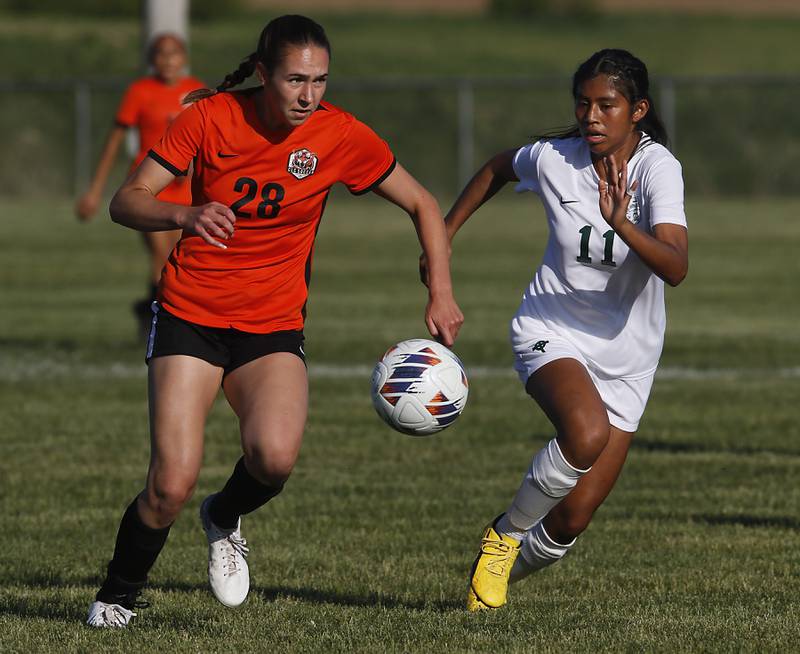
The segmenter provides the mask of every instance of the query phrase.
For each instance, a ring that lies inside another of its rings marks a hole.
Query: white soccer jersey
[[[610,378],[638,378],[654,373],[660,357],[665,327],[664,284],[615,233],[603,218],[599,208],[598,176],[592,163],[588,145],[580,138],[542,140],[521,148],[514,157],[514,169],[519,179],[517,191],[533,191],[539,195],[544,205],[549,225],[549,238],[542,262],[523,297],[516,317],[534,316],[573,343],[598,375]],[[686,226],[681,166],[666,148],[642,134],[640,144],[628,164],[628,182],[639,181],[629,206],[628,218],[640,229],[650,232],[656,223],[671,223]],[[525,339],[520,320],[514,320],[511,327],[513,340],[518,344]]]

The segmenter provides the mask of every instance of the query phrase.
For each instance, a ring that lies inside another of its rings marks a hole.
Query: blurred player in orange
[[[139,148],[131,170],[135,169],[164,133],[167,127],[183,109],[182,102],[188,93],[202,87],[203,83],[196,78],[186,75],[187,53],[184,41],[176,35],[167,33],[155,37],[148,48],[148,61],[152,69],[152,75],[136,80],[128,87],[115,116],[115,125],[107,139],[89,189],[76,203],[76,214],[83,221],[90,220],[98,209],[106,182],[128,128],[138,128]],[[146,334],[150,323],[150,304],[154,300],[162,269],[172,249],[180,236],[179,230],[142,233],[150,258],[149,292],[145,298],[133,305],[142,333]],[[191,205],[191,189],[186,177],[179,177],[160,192],[159,199],[179,204]]]
[[[373,191],[409,213],[427,258],[429,298],[424,316],[430,334],[451,346],[464,319],[452,293],[447,238],[438,202],[396,161],[387,143],[352,115],[322,100],[328,77],[330,45],[322,27],[306,17],[290,15],[272,20],[261,33],[256,50],[213,91],[208,89],[189,95],[198,102],[181,114],[111,201],[111,216],[116,222],[147,233],[182,228],[183,234],[164,269],[148,342],[151,455],[146,487],[129,506],[122,519],[107,576],[90,609],[88,623],[96,627],[125,627],[133,615],[137,596],[165,542],[170,527],[195,489],[202,461],[205,420],[221,386],[239,421],[243,454],[222,490],[204,499],[199,513],[208,542],[208,575],[213,594],[227,607],[242,604],[249,590],[248,549],[240,529],[240,516],[254,511],[280,493],[297,460],[306,420],[308,397],[303,330],[314,240],[331,186],[340,181],[355,195]],[[192,207],[166,202],[156,195],[193,164]],[[260,85],[240,91],[229,91],[256,72]]]

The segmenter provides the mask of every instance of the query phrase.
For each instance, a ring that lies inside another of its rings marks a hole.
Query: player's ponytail
[[[330,57],[331,47],[324,30],[320,25],[311,19],[300,15],[285,15],[270,21],[261,32],[256,51],[244,59],[236,71],[225,76],[224,80],[214,89],[205,88],[194,91],[186,96],[184,103],[195,102],[228,90],[240,84],[254,73],[257,62],[261,63],[270,75],[280,62],[287,46],[294,45],[299,46],[312,44],[325,49]]]
[[[193,103],[227,90],[240,84],[246,79],[252,75],[255,70],[258,54],[254,52],[244,59],[236,70],[226,75],[223,80],[215,89],[205,88],[198,89],[188,94],[183,101],[185,103]]]

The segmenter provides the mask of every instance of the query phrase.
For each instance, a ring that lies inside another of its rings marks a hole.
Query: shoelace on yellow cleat
[[[506,576],[506,567],[511,561],[515,548],[504,541],[491,538],[483,538],[481,545],[481,552],[492,558],[485,562],[485,570],[491,574],[500,577]]]

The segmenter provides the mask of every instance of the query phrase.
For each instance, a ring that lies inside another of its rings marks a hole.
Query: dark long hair
[[[577,100],[580,85],[600,74],[606,74],[616,90],[624,96],[632,105],[641,100],[648,100],[649,110],[636,126],[641,131],[649,135],[652,140],[667,147],[669,141],[666,129],[658,114],[653,100],[649,92],[649,78],[647,69],[644,63],[628,51],[620,49],[604,49],[595,53],[578,67],[573,76],[572,87],[573,100]],[[565,130],[544,134],[542,138],[565,138],[579,136],[580,132],[576,125]]]
[[[222,82],[214,89],[199,89],[187,95],[184,102],[194,102],[227,90],[240,84],[254,73],[257,63],[261,61],[270,75],[277,66],[284,55],[285,48],[290,45],[307,45],[312,44],[325,49],[330,57],[331,53],[330,43],[322,26],[311,19],[300,15],[285,15],[274,19],[267,24],[260,34],[256,51],[244,58],[236,70],[226,75]]]

